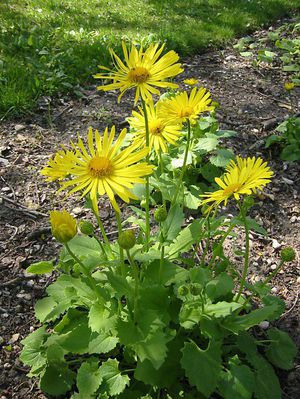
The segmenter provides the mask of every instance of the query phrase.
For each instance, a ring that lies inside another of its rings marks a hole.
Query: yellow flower
[[[62,243],[65,243],[69,241],[76,235],[77,231],[77,227],[76,220],[68,212],[64,210],[60,212],[60,211],[55,210],[50,212],[50,220],[52,233],[56,240]]]
[[[118,98],[118,103],[125,92],[131,88],[136,88],[134,103],[136,104],[140,96],[145,100],[152,98],[152,94],[160,95],[160,91],[155,87],[164,87],[177,88],[178,85],[170,82],[166,82],[165,79],[176,76],[183,71],[178,63],[179,57],[174,51],[170,51],[159,58],[164,48],[164,44],[159,48],[159,44],[152,44],[144,51],[142,47],[138,50],[133,44],[129,53],[127,49],[126,44],[122,41],[122,45],[125,63],[120,59],[114,51],[110,48],[110,53],[114,63],[116,70],[112,70],[102,66],[99,67],[107,71],[94,75],[95,78],[113,80],[110,84],[96,87],[98,90],[109,91],[109,90],[120,89],[120,95]]]
[[[113,125],[110,133],[105,129],[102,137],[96,129],[93,136],[92,127],[88,131],[88,151],[79,136],[77,144],[71,143],[74,151],[73,156],[68,158],[68,153],[66,156],[65,175],[70,178],[60,181],[61,187],[59,191],[75,186],[68,192],[68,195],[78,191],[83,191],[82,196],[89,194],[93,204],[94,210],[98,212],[97,197],[102,195],[107,194],[115,210],[120,213],[120,211],[115,199],[115,194],[122,198],[125,202],[129,202],[130,198],[136,199],[135,195],[131,193],[129,189],[133,187],[135,183],[145,183],[142,177],[152,173],[153,166],[146,163],[136,163],[145,157],[149,150],[145,148],[137,151],[137,145],[133,144],[120,151],[120,148],[126,134],[126,129],[123,129],[114,144],[115,128]],[[49,161],[48,166],[43,169],[41,173],[53,180],[53,176],[59,173],[62,161],[56,164]]]
[[[295,84],[292,82],[286,82],[284,85],[285,90],[290,91],[291,91],[295,88]]]
[[[55,154],[54,158],[48,161],[48,166],[41,170],[41,174],[47,177],[45,181],[63,180],[68,174],[68,165],[70,166],[77,156],[71,151],[64,149],[59,151]]]
[[[201,195],[201,197],[206,197],[206,199],[202,201],[202,205],[212,202],[206,212],[210,212],[212,208],[219,206],[222,202],[226,205],[229,198],[232,196],[238,201],[241,195],[250,195],[269,183],[273,173],[267,165],[261,158],[249,158],[243,159],[238,156],[235,162],[232,160],[227,168],[223,179],[215,178],[215,182],[222,188],[214,192]]]
[[[200,113],[207,111],[213,110],[213,107],[209,105],[211,102],[210,94],[205,88],[201,88],[197,91],[196,87],[192,89],[189,98],[187,92],[183,92],[172,98],[167,100],[164,100],[160,108],[160,112],[165,118],[171,122],[176,123],[182,123],[189,120],[191,124],[194,124]]]
[[[194,86],[195,85],[198,83],[198,79],[192,78],[187,78],[189,79],[186,79],[185,78],[184,83],[190,86]]]
[[[163,152],[167,152],[168,148],[167,144],[169,143],[175,145],[180,135],[181,125],[170,122],[164,120],[162,116],[158,117],[159,108],[161,104],[160,100],[155,107],[151,98],[146,107],[148,119],[149,133],[149,145],[150,151],[153,147],[157,154],[158,154],[160,150]],[[146,146],[146,133],[144,113],[140,107],[139,109],[140,113],[133,111],[132,113],[133,117],[128,118],[129,125],[136,130],[135,137],[135,143],[141,146]]]

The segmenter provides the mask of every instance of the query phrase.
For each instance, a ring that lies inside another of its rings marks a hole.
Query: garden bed
[[[67,144],[79,132],[84,135],[89,125],[102,130],[107,126],[114,124],[119,128],[128,126],[124,119],[130,115],[132,102],[125,99],[117,106],[117,93],[98,93],[94,85],[82,90],[82,97],[79,101],[71,98],[57,99],[41,98],[38,111],[21,119],[2,123],[0,130],[1,143],[0,152],[0,214],[1,218],[0,247],[0,267],[1,279],[0,298],[2,354],[0,364],[1,373],[0,386],[1,398],[46,398],[38,389],[37,382],[26,377],[27,370],[18,359],[21,346],[20,341],[38,326],[32,311],[36,300],[44,295],[45,289],[53,280],[53,276],[32,276],[24,270],[32,263],[43,259],[54,259],[57,255],[58,244],[51,237],[48,221],[49,210],[63,207],[63,195],[55,195],[53,188],[46,184],[39,172],[51,154],[59,149],[60,143]],[[217,115],[222,128],[238,131],[238,135],[225,143],[237,154],[244,156],[259,156],[267,160],[275,175],[272,182],[256,202],[251,214],[268,230],[268,237],[251,234],[251,266],[249,278],[256,282],[259,276],[267,276],[273,269],[279,258],[280,249],[288,245],[299,251],[300,209],[299,205],[300,193],[299,163],[281,162],[275,150],[265,149],[265,140],[275,127],[291,113],[289,97],[284,88],[285,76],[280,67],[272,67],[267,64],[253,69],[251,61],[241,57],[235,50],[228,49],[211,52],[182,60],[185,72],[176,79],[183,86],[183,79],[189,77],[198,78],[203,86],[210,90],[213,100],[221,103]],[[299,275],[300,266],[298,256],[296,262],[288,264],[272,283],[272,292],[286,301],[286,311],[275,325],[289,333],[299,347],[299,306],[298,295],[300,282]],[[279,374],[284,398],[297,399],[300,394],[300,366],[295,365],[295,369]],[[102,201],[101,216],[107,231],[114,237],[117,229],[110,203]],[[65,205],[74,216],[81,216],[88,214],[82,203],[73,197]],[[291,95],[295,104],[300,93],[297,87]]]

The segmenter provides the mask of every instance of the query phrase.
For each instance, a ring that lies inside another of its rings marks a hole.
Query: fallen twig
[[[35,217],[43,216],[44,217],[48,217],[48,215],[38,211],[32,210],[7,197],[3,195],[1,195],[0,198],[0,205],[3,204],[9,208],[19,212],[21,212],[28,215],[28,216]],[[14,206],[14,208],[11,207],[6,204],[10,204]]]

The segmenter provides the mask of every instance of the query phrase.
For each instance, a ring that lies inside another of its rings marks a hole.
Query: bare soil
[[[0,362],[0,398],[41,399],[46,397],[38,388],[38,382],[25,376],[28,371],[17,359],[21,348],[20,341],[38,326],[34,316],[34,303],[45,294],[45,289],[54,277],[29,275],[25,270],[31,263],[41,260],[56,258],[59,246],[51,237],[48,220],[49,210],[64,206],[76,216],[81,217],[89,214],[83,207],[83,202],[73,197],[63,203],[63,196],[55,194],[55,185],[47,185],[39,172],[46,163],[48,158],[64,144],[75,138],[77,131],[84,135],[90,125],[102,131],[106,126],[116,125],[118,130],[126,125],[125,118],[130,115],[133,102],[131,97],[125,97],[119,106],[117,102],[117,93],[96,92],[96,85],[82,89],[82,99],[71,98],[55,99],[42,98],[36,111],[17,120],[3,122],[0,128],[0,270],[1,277],[0,298],[0,342],[2,346]],[[269,274],[279,260],[279,250],[285,246],[293,246],[298,252],[300,248],[299,232],[300,222],[300,188],[299,163],[289,163],[280,161],[278,150],[264,149],[264,141],[277,125],[292,113],[289,97],[283,86],[286,76],[278,66],[262,65],[257,69],[230,47],[220,51],[212,51],[183,60],[185,71],[177,80],[183,88],[182,80],[188,77],[198,78],[202,85],[210,90],[214,100],[220,102],[218,117],[223,129],[235,130],[240,134],[226,143],[242,156],[260,156],[267,160],[275,174],[272,182],[260,197],[251,215],[262,223],[269,233],[267,239],[252,233],[251,242],[252,250],[250,280],[256,280]],[[285,300],[287,310],[275,325],[289,333],[300,347],[299,304],[299,254],[297,260],[287,265],[272,284],[272,292]],[[298,358],[295,367],[289,372],[279,372],[284,398],[296,399],[300,397],[300,367]],[[116,229],[111,208],[104,200],[101,208],[102,218],[108,231],[113,233]],[[299,87],[291,95],[295,114],[299,111]],[[257,38],[266,35],[265,31],[256,32]]]

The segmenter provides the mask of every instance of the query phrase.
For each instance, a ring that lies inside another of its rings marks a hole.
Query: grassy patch
[[[166,41],[168,47],[177,50],[181,55],[190,54],[206,47],[220,45],[240,34],[299,8],[299,0],[164,0],[145,0],[141,1],[129,0],[77,0],[3,0],[0,5],[0,116],[6,116],[24,112],[32,107],[40,94],[51,95],[55,93],[78,90],[78,86],[92,80],[92,74],[97,72],[97,64],[109,65],[108,47],[120,48],[120,38],[137,40],[147,43],[158,40]]]

